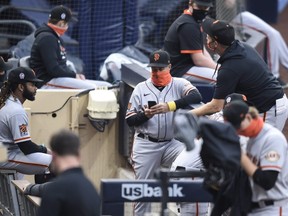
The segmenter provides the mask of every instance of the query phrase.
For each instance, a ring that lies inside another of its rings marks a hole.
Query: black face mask
[[[208,11],[203,10],[193,9],[193,11],[192,15],[196,21],[197,22],[199,23],[202,22],[202,21],[206,16],[208,13]]]

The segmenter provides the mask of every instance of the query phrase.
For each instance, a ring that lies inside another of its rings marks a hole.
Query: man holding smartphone
[[[161,50],[157,50],[150,55],[150,61],[149,65],[151,68],[151,77],[145,81],[138,84],[135,88],[131,96],[126,114],[127,125],[135,127],[135,135],[131,157],[135,173],[136,179],[152,179],[156,170],[162,166],[169,168],[178,155],[186,146],[174,138],[173,118],[175,109],[183,109],[192,104],[200,103],[202,99],[201,95],[195,86],[185,79],[181,78],[172,77],[170,73],[171,66],[169,54],[165,51]],[[151,210],[151,203],[136,203],[135,208],[135,216],[143,215]]]

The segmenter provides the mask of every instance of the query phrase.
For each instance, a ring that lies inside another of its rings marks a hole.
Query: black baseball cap
[[[60,5],[55,7],[54,7],[51,11],[49,15],[50,20],[51,19],[58,20],[58,21],[63,20],[63,21],[68,22],[72,21],[76,22],[77,20],[76,18],[72,16],[72,13],[70,9],[62,5]]]
[[[229,103],[225,106],[223,110],[223,114],[224,120],[230,122],[233,126],[234,128],[239,129],[240,127],[241,122],[244,120],[245,116],[248,112],[249,110],[249,106],[244,102],[240,100],[236,100]]]
[[[4,60],[0,55],[0,71],[3,72],[1,71],[6,71],[12,69],[13,65],[9,63],[4,61]]]
[[[229,103],[233,101],[237,101],[236,100],[245,102],[248,106],[254,106],[252,102],[249,102],[244,94],[234,93],[227,95],[225,99],[224,106],[224,107]]]
[[[200,6],[209,7],[213,7],[213,0],[194,0],[195,3]]]
[[[167,67],[170,63],[170,57],[168,53],[169,52],[167,52],[163,50],[157,50],[150,54],[149,61],[150,59],[148,66],[149,67]]]
[[[13,83],[22,83],[31,82],[36,83],[43,82],[43,80],[37,79],[37,78],[34,71],[30,68],[26,67],[18,67],[18,68],[11,70],[8,76],[8,82]]]
[[[231,45],[235,39],[235,31],[233,27],[228,22],[221,20],[217,20],[209,18],[206,18],[202,23],[202,25],[204,32],[208,33],[207,34],[218,42],[224,45]]]

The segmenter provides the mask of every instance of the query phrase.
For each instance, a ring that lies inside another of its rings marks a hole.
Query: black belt
[[[252,202],[251,206],[252,208],[253,209],[258,208],[262,208],[267,206],[271,206],[274,205],[274,201],[272,200],[262,200],[264,201],[256,202]]]
[[[139,133],[137,136],[141,138],[146,139],[152,142],[164,142],[171,141],[171,139],[167,140],[161,139],[157,139],[146,135],[142,133]]]

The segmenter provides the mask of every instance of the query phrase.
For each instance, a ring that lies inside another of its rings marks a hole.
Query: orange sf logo
[[[158,61],[160,59],[160,55],[157,53],[155,54],[154,55],[154,61]]]

